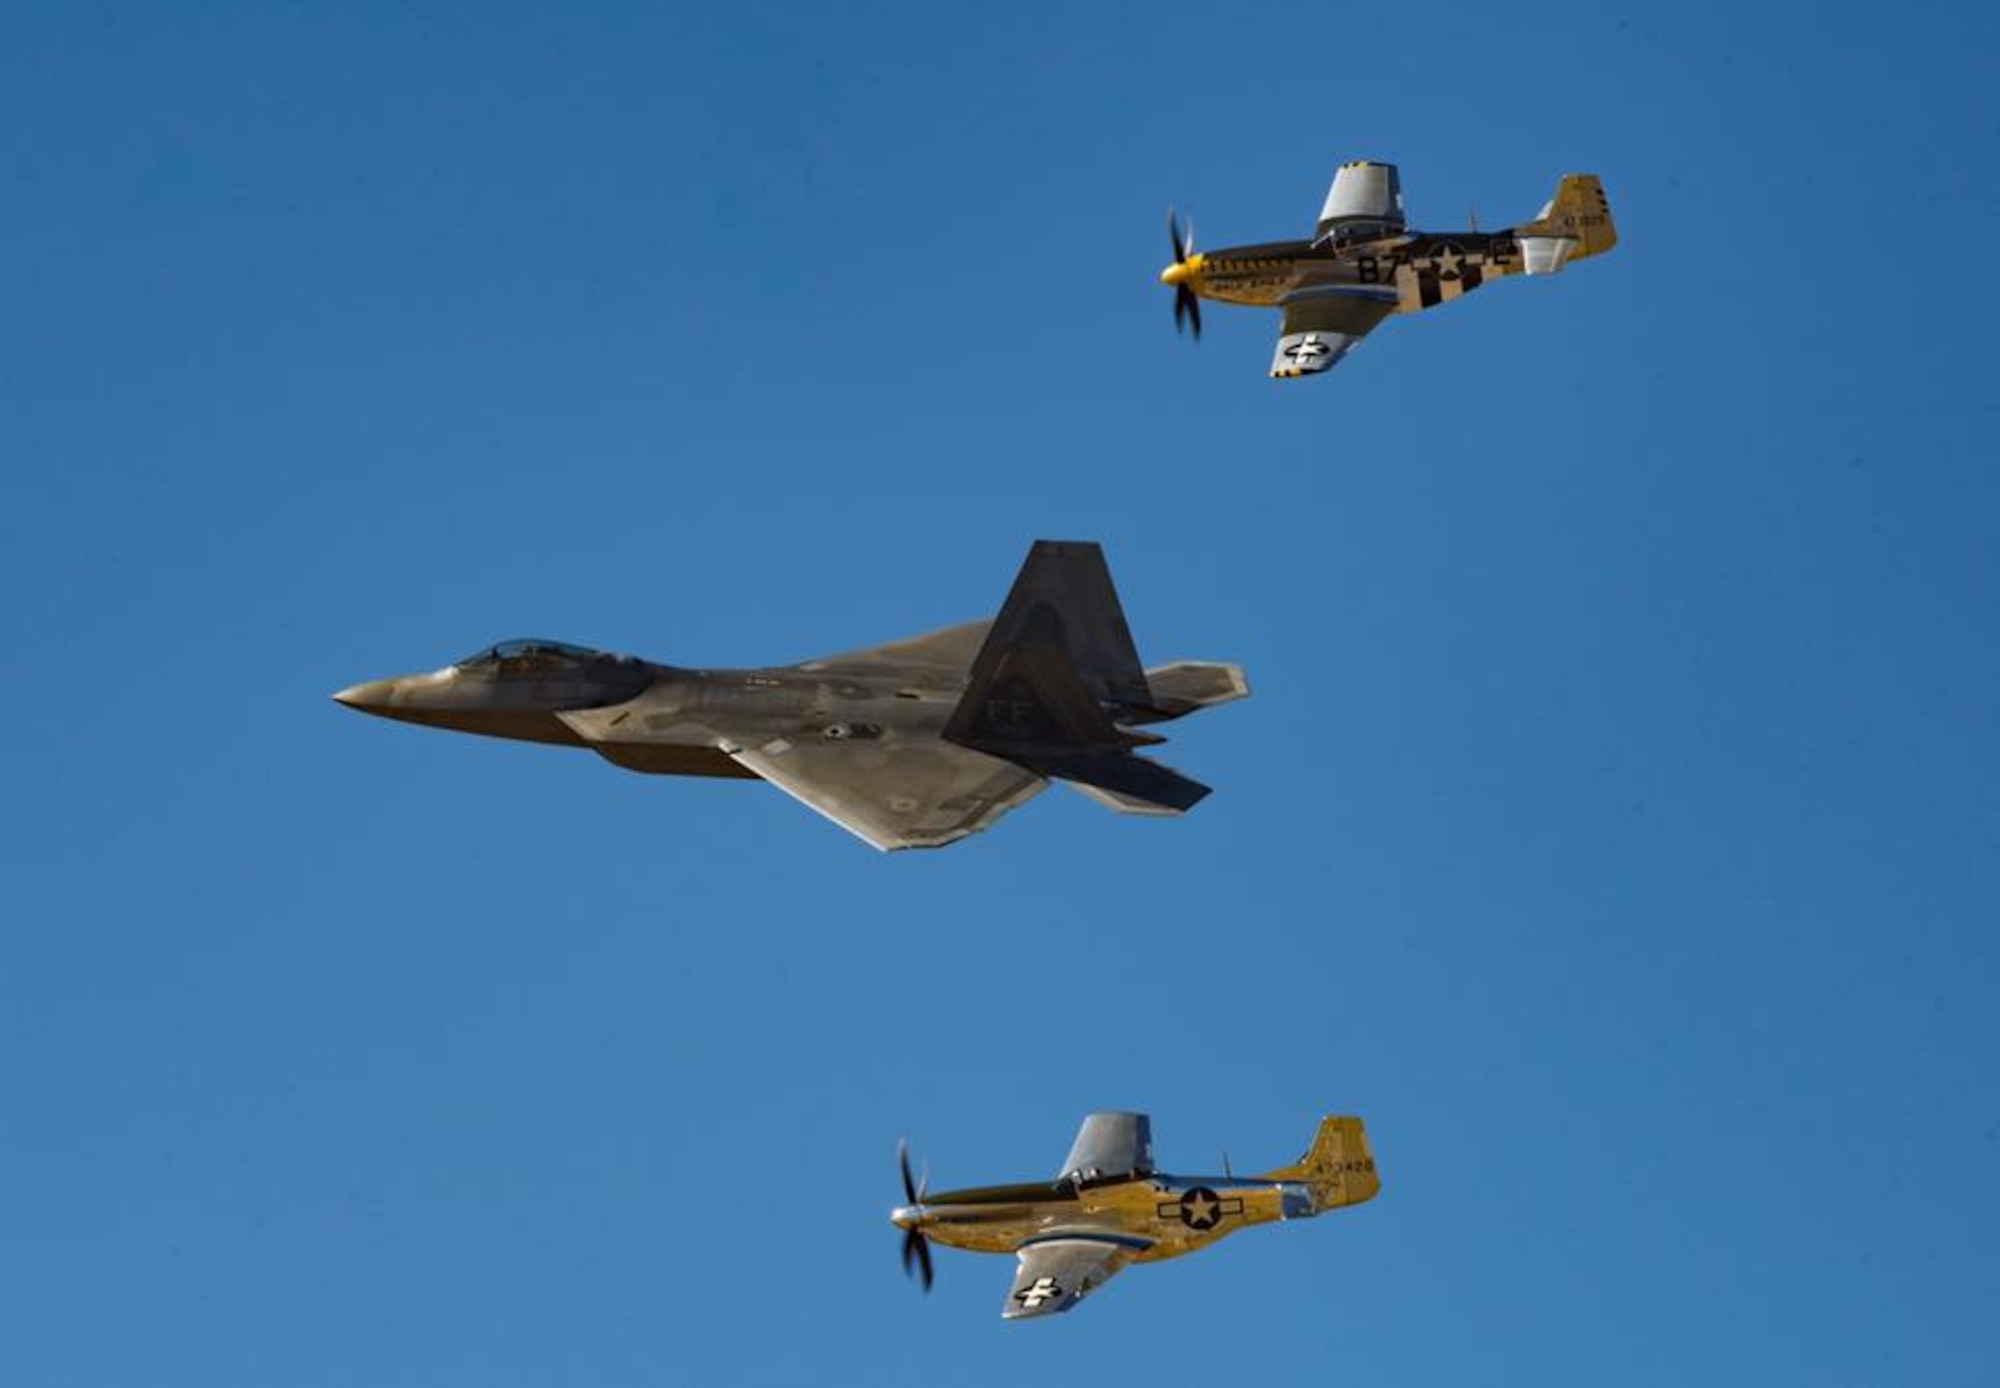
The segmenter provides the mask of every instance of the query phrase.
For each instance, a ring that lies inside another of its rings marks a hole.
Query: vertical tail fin
[[[1035,542],[970,668],[965,693],[942,733],[945,739],[998,755],[1118,747],[1121,741],[1104,708],[1105,703],[1146,704],[1151,695],[1100,545],[1042,540]]]
[[[1316,1207],[1320,1210],[1361,1203],[1373,1198],[1382,1188],[1362,1118],[1351,1116],[1328,1116],[1323,1120],[1310,1149],[1296,1164],[1267,1173],[1270,1180],[1303,1182],[1312,1188]]]
[[[1149,701],[1148,686],[1101,546],[1094,542],[1040,541],[1034,543],[973,665],[971,679],[977,684],[983,671],[990,671],[1008,648],[1030,644],[1058,652],[1097,700],[1139,706]]]
[[[1525,271],[1530,274],[1558,272],[1570,261],[1608,252],[1617,242],[1616,228],[1601,181],[1591,174],[1564,175],[1554,196],[1535,220],[1515,229],[1522,246]]]
[[[971,667],[965,692],[941,734],[946,740],[1073,783],[1121,812],[1181,814],[1208,793],[1205,786],[1131,753],[1132,748],[1162,739],[1121,729],[1118,722],[1132,712],[1159,717],[1101,549],[1096,543],[1037,541]]]

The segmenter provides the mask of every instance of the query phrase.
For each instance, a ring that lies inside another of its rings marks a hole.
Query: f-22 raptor
[[[589,748],[619,767],[650,773],[768,780],[880,850],[943,846],[982,830],[1059,778],[1122,813],[1180,815],[1208,794],[1209,788],[1134,751],[1165,740],[1145,728],[1248,695],[1247,679],[1239,665],[1192,661],[1142,669],[1101,549],[1095,542],[1036,542],[997,617],[801,664],[750,669],[685,669],[551,641],[509,641],[434,672],[358,684],[333,695],[343,705],[388,718],[498,737]]]
[[[894,1210],[890,1220],[904,1231],[904,1271],[919,1269],[927,1292],[934,1276],[929,1240],[974,1251],[1015,1254],[1019,1263],[1001,1315],[1011,1320],[1066,1312],[1123,1268],[1202,1250],[1234,1231],[1267,1222],[1302,1219],[1372,1199],[1381,1190],[1363,1121],[1351,1116],[1327,1116],[1307,1153],[1291,1165],[1255,1176],[1172,1176],[1154,1169],[1150,1120],[1142,1113],[1106,1112],[1088,1115],[1056,1180],[929,1193],[927,1180],[913,1180],[906,1151],[900,1155],[906,1204]]]

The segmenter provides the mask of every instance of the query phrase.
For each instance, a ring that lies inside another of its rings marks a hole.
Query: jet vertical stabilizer
[[[1112,808],[1137,813],[1178,814],[1208,794],[1208,788],[1130,750],[1160,739],[1121,728],[1115,718],[1131,710],[1136,722],[1159,717],[1100,547],[1094,543],[1039,541],[1034,546],[972,666],[965,693],[942,733],[946,740],[1073,783]]]

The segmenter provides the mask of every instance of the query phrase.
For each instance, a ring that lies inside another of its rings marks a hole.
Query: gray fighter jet
[[[1186,661],[1142,670],[1101,549],[1096,543],[1039,541],[1033,547],[998,617],[797,665],[737,670],[686,669],[549,641],[508,641],[436,672],[357,684],[333,696],[346,706],[393,719],[492,736],[589,748],[617,766],[648,773],[765,779],[881,850],[943,846],[982,830],[1059,778],[1120,812],[1174,816],[1194,806],[1209,788],[1133,751],[1165,740],[1141,729],[1249,694],[1243,670],[1231,664]]]

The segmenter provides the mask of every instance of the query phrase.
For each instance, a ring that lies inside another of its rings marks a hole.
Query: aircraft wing
[[[972,663],[993,623],[990,617],[890,642],[880,646],[855,650],[804,662],[799,668],[810,671],[875,670],[887,667],[919,666],[952,672],[962,676]]]
[[[935,739],[900,741],[891,734],[884,737],[797,741],[782,738],[729,752],[737,762],[882,851],[943,846],[985,829],[1047,786],[1046,779],[1006,761]]]
[[[1394,287],[1366,285],[1317,286],[1297,292],[1284,301],[1281,334],[1269,373],[1275,378],[1290,378],[1323,372],[1335,365],[1368,333],[1397,308],[1398,294]]]
[[[1023,1319],[1064,1313],[1127,1265],[1135,1254],[1150,1246],[1143,1240],[1081,1232],[1046,1236],[1021,1246],[1017,1251],[1019,1266],[1002,1313],[1004,1319]]]

